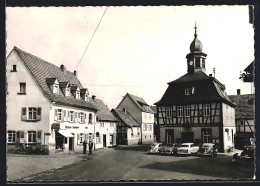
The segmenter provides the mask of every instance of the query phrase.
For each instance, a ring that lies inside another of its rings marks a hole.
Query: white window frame
[[[62,119],[62,114],[63,110],[61,109],[57,109],[57,121],[61,121]]]
[[[186,117],[190,117],[190,106],[188,105],[186,106],[184,106],[184,116]]]
[[[66,92],[65,95],[66,97],[70,97],[70,88],[66,88]]]
[[[80,123],[84,123],[84,113],[82,112],[80,112]]]
[[[76,99],[80,99],[80,92],[78,91],[76,91]]]
[[[36,143],[37,141],[37,136],[35,135],[37,135],[36,131],[27,131],[28,135],[27,140],[28,138],[28,143]]]
[[[8,130],[7,133],[7,143],[15,143],[16,141],[16,131],[14,131]]]
[[[85,102],[88,102],[89,101],[88,96],[88,94],[85,94]]]
[[[69,111],[69,120],[70,122],[74,122],[74,111]]]
[[[21,82],[19,83],[20,87],[19,93],[22,94],[26,94],[26,83],[25,82]]]
[[[203,106],[203,112],[204,116],[210,116],[210,105],[208,104],[204,105]]]
[[[191,93],[191,92],[190,88],[185,88],[185,95],[190,95]]]
[[[172,118],[172,107],[166,107],[166,118]]]
[[[28,120],[32,120],[32,121],[37,119],[37,108],[35,107],[28,107]]]
[[[203,142],[204,143],[211,143],[211,139],[212,137],[210,133],[210,130],[206,129],[202,131],[202,135],[203,139],[202,138]]]
[[[183,117],[183,106],[178,106],[177,111],[177,116],[179,117]]]
[[[58,84],[54,84],[53,87],[53,93],[55,94],[59,94],[59,85]]]

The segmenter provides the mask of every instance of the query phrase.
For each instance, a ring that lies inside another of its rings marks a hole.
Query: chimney
[[[74,70],[74,74],[77,78],[77,72],[78,71]]]
[[[210,77],[212,77],[212,74],[209,74]]]
[[[126,115],[126,108],[123,108],[123,111]]]
[[[241,90],[239,89],[237,89],[237,95],[240,95],[241,94]]]
[[[61,71],[64,72],[66,71],[66,67],[62,64],[60,67]]]
[[[94,95],[92,95],[92,99],[95,101],[96,96]]]

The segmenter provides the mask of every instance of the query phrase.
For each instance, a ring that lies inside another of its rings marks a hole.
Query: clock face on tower
[[[191,61],[190,60],[189,65],[193,65],[193,61]]]

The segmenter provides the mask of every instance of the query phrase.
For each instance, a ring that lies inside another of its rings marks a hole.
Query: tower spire
[[[195,32],[194,36],[197,37],[197,33],[196,20],[195,22],[195,26],[194,29],[195,27]]]

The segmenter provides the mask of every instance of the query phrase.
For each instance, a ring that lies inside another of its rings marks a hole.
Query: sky
[[[168,83],[187,73],[187,65],[186,56],[189,52],[190,43],[194,40],[194,27],[196,21],[198,39],[203,43],[202,51],[207,54],[206,63],[206,74],[212,74],[214,66],[216,70],[215,77],[226,86],[227,95],[236,95],[237,89],[241,89],[241,94],[252,94],[252,83],[244,83],[239,78],[240,74],[254,59],[254,28],[249,22],[248,6],[237,6],[136,6],[108,7],[105,13],[106,7],[6,7],[6,50],[8,55],[15,46],[21,49],[58,66],[64,64],[69,71],[77,70],[79,79],[84,87],[88,89],[91,96],[95,95],[97,99],[102,99],[109,109],[116,108],[126,93],[132,94],[141,97],[150,105],[160,100],[167,88]],[[83,56],[85,50],[99,22],[100,24],[88,48]],[[105,14],[101,22],[100,21],[103,14]]]

